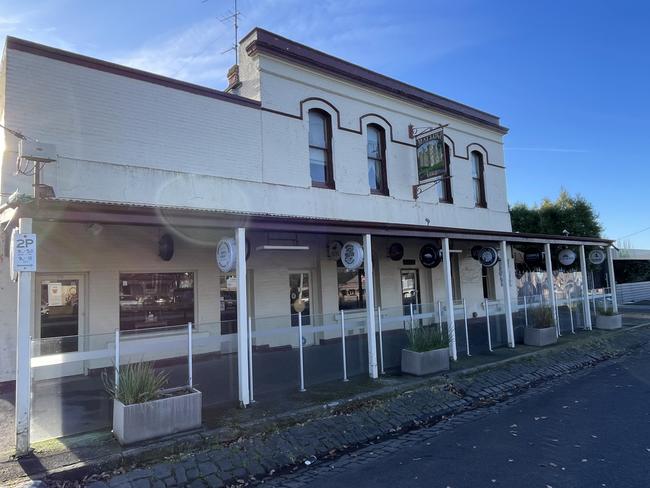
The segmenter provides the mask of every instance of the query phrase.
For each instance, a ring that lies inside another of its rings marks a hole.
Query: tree
[[[570,235],[584,237],[600,237],[603,229],[598,217],[591,203],[580,195],[572,196],[563,188],[555,202],[545,197],[540,206],[535,205],[531,207],[519,202],[510,208],[513,231],[518,232],[561,235],[565,229]]]

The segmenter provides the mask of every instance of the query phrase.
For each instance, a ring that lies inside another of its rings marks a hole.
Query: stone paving
[[[66,473],[52,476],[43,482],[50,486],[88,486],[94,488],[159,488],[176,486],[213,487],[248,484],[269,479],[274,473],[288,472],[298,466],[310,465],[323,458],[359,459],[354,453],[370,443],[378,443],[399,436],[421,435],[419,431],[436,425],[446,418],[460,419],[442,423],[440,428],[449,428],[457,421],[480,414],[481,407],[490,406],[548,382],[618,356],[650,342],[650,329],[646,327],[614,334],[570,347],[554,349],[489,368],[450,374],[442,384],[423,385],[397,395],[368,399],[332,408],[330,414],[299,424],[236,440],[228,445],[217,446],[207,451],[183,454],[149,466],[137,467],[121,472],[95,474],[76,482],[65,481]],[[282,486],[295,486],[290,483]]]

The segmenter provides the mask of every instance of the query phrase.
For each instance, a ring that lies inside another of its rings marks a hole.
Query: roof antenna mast
[[[234,0],[234,11],[229,15],[225,17],[220,19],[222,23],[229,22],[232,20],[234,29],[234,44],[228,49],[223,51],[221,54],[224,54],[233,50],[235,54],[235,65],[238,65],[238,43],[239,45],[238,37],[239,19],[242,14],[238,9],[238,1]]]

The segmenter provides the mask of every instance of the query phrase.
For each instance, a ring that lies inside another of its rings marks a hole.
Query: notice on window
[[[48,284],[48,306],[63,306],[64,302],[63,301],[63,287],[61,283],[52,282]]]

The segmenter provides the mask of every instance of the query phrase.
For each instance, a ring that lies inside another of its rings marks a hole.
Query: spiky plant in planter
[[[545,346],[557,342],[557,334],[554,325],[554,316],[553,309],[547,305],[540,305],[530,309],[528,313],[528,322],[529,326],[524,330],[524,343],[528,345],[539,346]]]
[[[540,329],[546,328],[553,327],[554,321],[554,316],[553,311],[551,307],[547,305],[539,305],[528,310],[528,322],[532,327]]]
[[[448,347],[448,341],[442,329],[432,326],[421,326],[421,325],[407,331],[407,335],[409,343],[408,349],[415,352],[424,352]]]
[[[409,343],[407,348],[402,350],[402,355],[401,368],[403,372],[419,376],[434,373],[440,371],[449,369],[449,353],[447,336],[443,329],[436,326],[423,326],[421,325],[407,331],[407,335]]]
[[[119,372],[119,382],[117,386],[113,378],[103,374],[102,378],[106,390],[112,398],[119,401],[125,405],[129,405],[148,402],[162,397],[162,391],[168,381],[168,375],[160,371],[155,371],[151,363],[142,362],[121,366]]]
[[[618,329],[622,327],[622,314],[614,312],[613,308],[606,308],[602,306],[597,308],[596,321],[596,328],[610,330]]]

